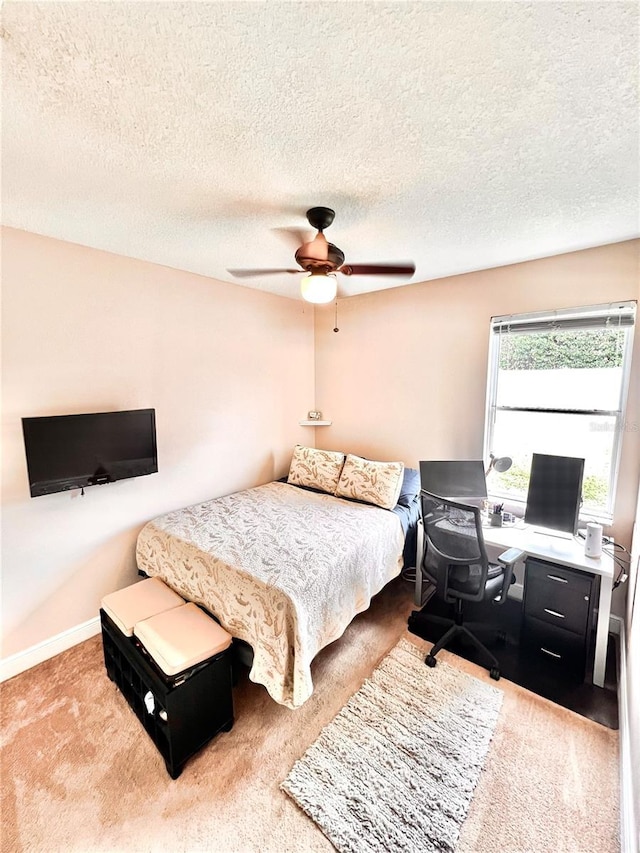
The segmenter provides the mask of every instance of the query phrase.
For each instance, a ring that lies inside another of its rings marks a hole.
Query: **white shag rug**
[[[403,638],[291,769],[281,788],[312,818],[340,853],[397,853],[401,851],[453,851],[483,766],[502,703],[502,691],[439,661],[434,669],[424,665],[424,653]]]

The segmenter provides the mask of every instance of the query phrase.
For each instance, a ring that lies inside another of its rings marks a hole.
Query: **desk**
[[[604,686],[611,603],[615,566],[613,558],[603,551],[601,558],[588,558],[584,552],[584,542],[537,533],[530,528],[515,525],[499,527],[483,527],[485,545],[498,548],[503,551],[513,547],[523,551],[523,558],[532,557],[585,572],[600,578],[600,590],[597,605],[598,612],[597,616],[593,683],[600,687]],[[424,545],[424,531],[421,519],[417,527],[416,579],[414,601],[417,606],[422,606],[422,557]]]

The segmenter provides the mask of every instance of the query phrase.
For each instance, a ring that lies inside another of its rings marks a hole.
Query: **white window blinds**
[[[545,312],[497,317],[492,318],[491,323],[492,332],[500,334],[509,334],[560,331],[571,331],[575,330],[625,328],[633,326],[635,321],[636,301],[624,302]]]

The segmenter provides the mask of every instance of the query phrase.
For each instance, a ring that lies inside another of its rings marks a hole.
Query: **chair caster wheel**
[[[431,668],[435,667],[437,662],[436,658],[432,655],[428,654],[425,659],[425,664]]]
[[[500,670],[496,667],[492,667],[490,670],[490,677],[496,681],[500,679]]]

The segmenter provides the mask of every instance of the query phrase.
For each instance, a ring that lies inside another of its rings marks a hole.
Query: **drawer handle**
[[[544,608],[544,612],[559,618],[565,618],[565,615],[563,614],[547,608]]]
[[[568,583],[568,580],[564,578],[554,575],[549,574],[548,573],[547,578],[553,580],[557,582],[566,583],[564,584]]]
[[[561,659],[562,655],[553,652],[543,647],[540,647],[540,650],[546,654],[556,659]]]

